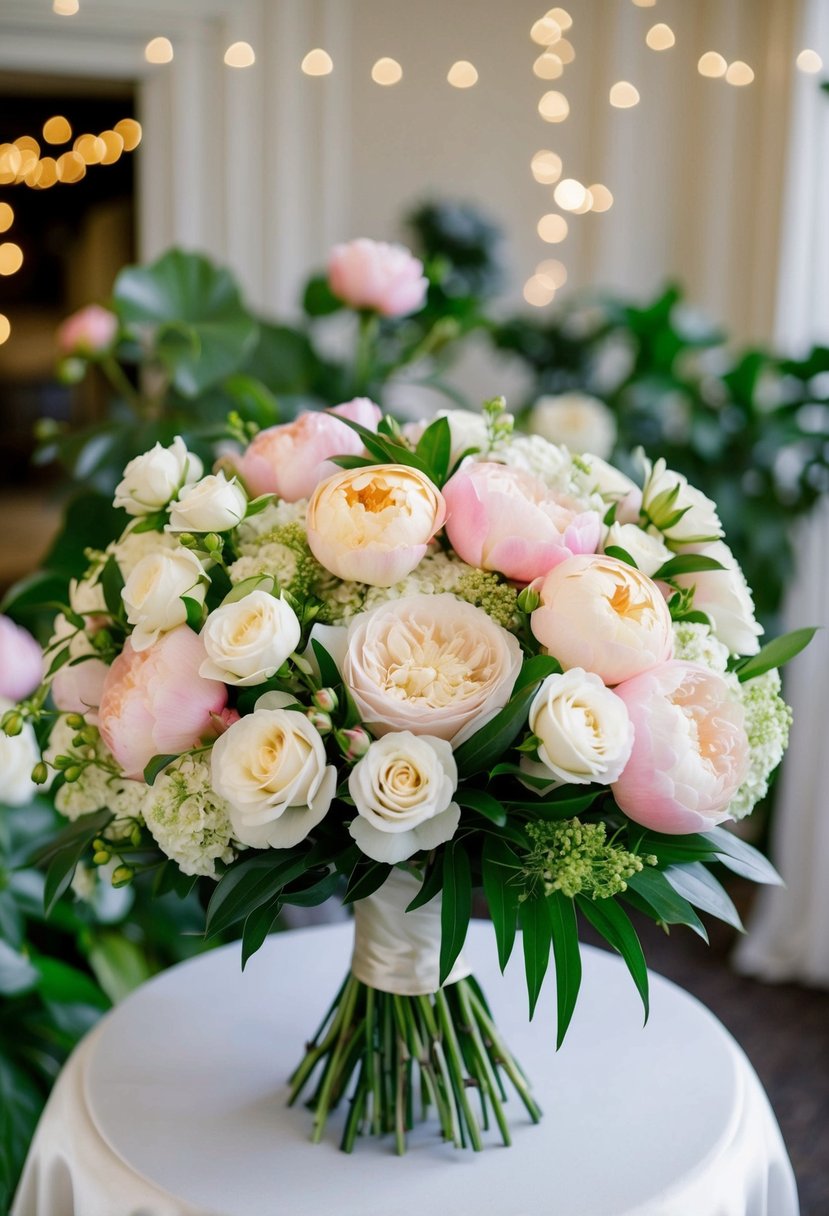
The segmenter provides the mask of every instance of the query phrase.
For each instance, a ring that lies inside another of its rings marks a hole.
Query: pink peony
[[[86,715],[88,721],[94,726],[98,722],[97,709],[100,704],[105,682],[110,669],[101,659],[90,657],[81,662],[73,664],[68,663],[61,667],[53,678],[51,686],[52,697],[56,707],[64,713],[78,713]]]
[[[625,703],[635,732],[632,756],[612,789],[618,805],[635,822],[664,833],[689,833],[709,830],[728,817],[728,807],[747,775],[749,752],[742,706],[722,677],[695,664],[671,660],[616,687],[615,692]]]
[[[403,246],[361,238],[333,247],[329,259],[329,285],[333,294],[353,308],[371,310],[389,317],[405,316],[423,307],[429,282],[423,275],[423,264]]]
[[[360,455],[364,449],[359,435],[350,428],[337,421],[337,415],[375,431],[381,416],[381,410],[367,398],[358,398],[327,411],[305,411],[291,422],[266,429],[258,434],[237,462],[237,470],[253,496],[271,492],[290,502],[309,497],[319,483],[339,471],[338,467],[330,462],[329,457],[336,455]]]
[[[111,665],[104,685],[99,712],[99,727],[104,741],[128,777],[141,780],[145,766],[154,755],[162,753],[180,753],[196,746],[204,736],[215,734],[217,725],[222,730],[228,691],[222,682],[199,677],[198,671],[207,656],[199,636],[186,626],[180,626],[164,635],[147,649],[136,652],[128,639],[121,655]]]
[[[472,462],[460,469],[443,488],[447,509],[446,533],[455,551],[467,564],[502,573],[508,578],[527,583],[546,574],[561,562],[575,554],[594,553],[601,538],[601,519],[596,512],[583,510],[553,492],[542,482],[523,470],[491,462]]]
[[[41,647],[31,635],[8,617],[0,615],[0,696],[12,701],[18,701],[32,693],[43,679],[43,659]]]
[[[79,355],[92,356],[103,353],[112,347],[119,329],[117,317],[110,311],[98,305],[92,304],[74,313],[59,326],[56,335],[57,344],[63,355]]]

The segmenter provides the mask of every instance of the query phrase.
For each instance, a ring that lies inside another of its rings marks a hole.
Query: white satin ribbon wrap
[[[421,887],[419,881],[403,870],[393,869],[385,883],[373,895],[355,902],[355,935],[351,971],[356,978],[374,989],[405,996],[432,994],[439,990],[439,961],[441,934],[441,896],[437,896],[424,906],[411,912],[404,911]],[[451,984],[471,974],[471,969],[460,954],[443,986]]]

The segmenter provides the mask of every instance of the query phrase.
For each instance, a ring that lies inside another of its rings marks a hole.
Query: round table
[[[272,935],[242,973],[236,944],[182,963],[143,986],[105,1017],[68,1061],[42,1117],[11,1216],[329,1216],[423,1216],[424,1212],[491,1216],[797,1216],[798,1204],[791,1168],[777,1126],[759,1081],[738,1045],[709,1011],[675,985],[652,974],[651,1018],[643,1030],[641,1003],[621,960],[603,951],[584,947],[584,982],[570,1031],[561,1052],[554,1052],[554,992],[545,991],[532,1024],[527,1019],[520,941],[504,978],[498,972],[491,925],[474,922],[465,952],[488,993],[498,1023],[530,1076],[546,1117],[532,1126],[515,1098],[509,1104],[515,1143],[507,1150],[493,1139],[479,1155],[441,1143],[435,1122],[412,1132],[406,1157],[394,1156],[392,1139],[361,1138],[351,1157],[337,1150],[342,1118],[333,1117],[322,1145],[311,1145],[309,1111],[285,1106],[285,1081],[341,980],[350,958],[350,925],[311,928]]]

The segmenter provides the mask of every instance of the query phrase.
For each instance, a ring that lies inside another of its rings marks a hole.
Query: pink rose
[[[601,520],[597,512],[582,510],[565,498],[556,495],[541,481],[523,470],[491,462],[472,462],[460,469],[443,488],[447,509],[446,531],[453,548],[464,561],[473,566],[502,573],[508,578],[527,583],[544,575],[561,562],[575,554],[594,553],[601,538]]]
[[[29,633],[6,616],[0,616],[0,696],[15,702],[29,695],[40,683],[43,677],[43,659],[41,647]]]
[[[330,253],[328,270],[330,290],[351,308],[372,310],[389,317],[403,316],[419,310],[423,306],[429,282],[423,275],[423,264],[403,246],[361,238],[334,247]]]
[[[709,830],[728,817],[728,807],[747,775],[749,752],[742,705],[721,676],[693,663],[670,661],[622,684],[613,691],[625,702],[634,728],[634,744],[630,760],[612,787],[618,805],[632,820],[654,830],[666,833],[689,833]]]
[[[163,635],[147,649],[136,652],[128,639],[121,655],[112,664],[105,681],[99,711],[99,728],[105,743],[128,777],[141,780],[145,766],[154,755],[162,753],[180,753],[196,746],[204,736],[216,734],[215,714],[223,726],[228,689],[221,682],[200,677],[197,670],[207,657],[201,640],[188,626],[181,626]]]
[[[381,416],[380,408],[366,398],[358,398],[327,411],[304,411],[293,422],[266,429],[258,434],[236,463],[238,471],[253,496],[274,492],[284,500],[293,502],[311,495],[319,482],[338,472],[338,467],[330,462],[329,457],[336,455],[361,455],[364,450],[359,434],[336,420],[342,417],[375,431]]]
[[[56,335],[57,344],[62,354],[92,356],[106,352],[113,344],[119,329],[117,317],[110,311],[98,305],[92,304],[74,313],[59,326]]]

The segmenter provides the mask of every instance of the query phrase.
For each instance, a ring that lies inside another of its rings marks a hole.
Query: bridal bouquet
[[[580,981],[578,918],[583,916],[623,957],[647,1007],[647,971],[629,910],[705,933],[697,908],[738,924],[737,913],[708,865],[718,863],[763,882],[777,878],[761,856],[719,824],[748,815],[783,754],[790,721],[776,668],[809,641],[804,629],[760,649],[750,592],[725,542],[714,505],[662,462],[642,460],[641,486],[604,462],[516,432],[500,398],[476,415],[461,410],[404,428],[364,398],[260,432],[208,474],[180,439],[131,460],[115,493],[127,527],[106,552],[89,552],[90,567],[57,619],[45,685],[2,719],[9,735],[36,727],[45,748],[34,779],[55,782],[57,806],[72,822],[44,853],[48,905],[97,865],[118,886],[154,870],[159,891],[208,885],[207,935],[241,926],[243,964],[262,944],[286,904],[310,906],[337,894],[356,911],[351,969],[291,1081],[291,1101],[309,1089],[316,1140],[339,1101],[350,1099],[341,1146],[350,1151],[359,1132],[394,1132],[399,1152],[416,1116],[432,1107],[447,1140],[478,1149],[491,1119],[507,1144],[506,1081],[535,1121],[541,1113],[461,954],[477,888],[484,892],[503,969],[521,927],[531,1017],[552,955],[556,984],[559,1045],[574,1012]]]

